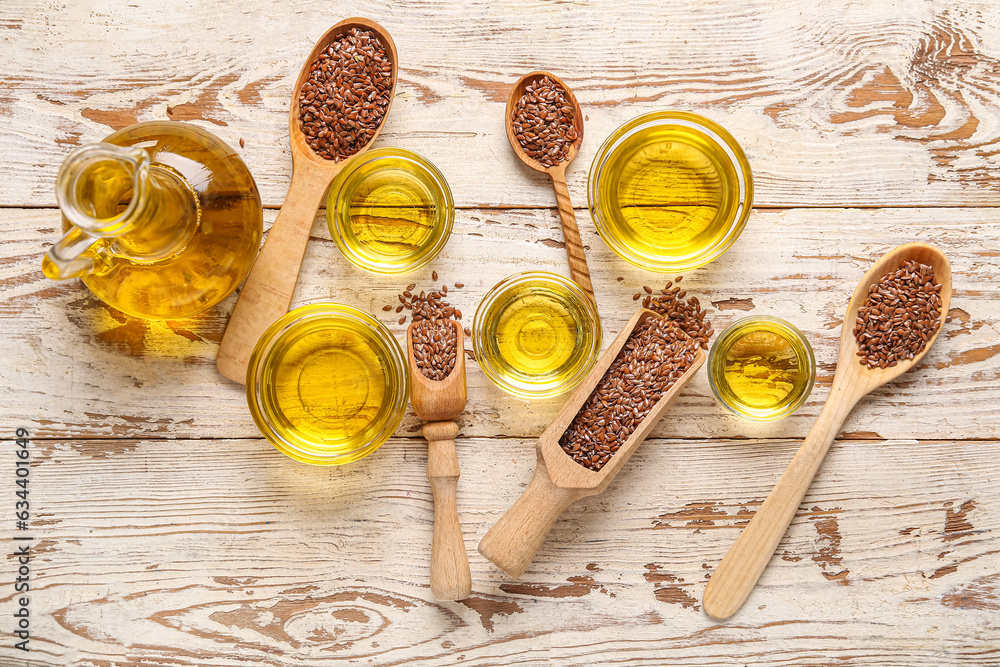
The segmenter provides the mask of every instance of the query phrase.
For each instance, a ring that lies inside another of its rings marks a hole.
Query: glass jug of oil
[[[229,146],[207,131],[181,122],[144,122],[114,133],[101,142],[80,147],[66,158],[57,176],[57,198],[63,217],[64,235],[52,246],[41,262],[44,275],[55,280],[79,277],[96,296],[120,311],[146,319],[176,319],[189,317],[214,305],[233,292],[247,275],[258,250],[262,229],[262,207],[258,189],[246,165]]]

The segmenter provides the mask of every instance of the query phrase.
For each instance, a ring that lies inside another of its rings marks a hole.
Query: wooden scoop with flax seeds
[[[705,361],[706,354],[692,343],[683,371],[664,392],[628,437],[605,462],[590,458],[597,470],[586,467],[568,453],[560,441],[633,334],[649,318],[661,318],[659,313],[643,308],[633,316],[596,363],[594,367],[539,439],[536,447],[537,461],[535,472],[525,492],[487,533],[479,544],[479,552],[512,577],[520,577],[531,562],[554,523],[570,504],[581,498],[601,493],[622,468]]]
[[[432,324],[429,320],[414,321],[407,329],[407,353],[411,386],[411,403],[417,416],[426,421],[422,434],[428,442],[427,474],[431,487],[434,504],[433,536],[430,569],[430,584],[432,593],[437,600],[463,600],[471,594],[471,573],[457,509],[457,485],[460,474],[455,442],[459,430],[455,420],[464,410],[467,400],[467,391],[464,358],[464,333],[460,323],[452,318],[433,321],[435,328],[450,327],[453,335],[447,344],[434,343],[445,336],[423,333],[420,328]],[[417,361],[426,362],[429,355],[436,355],[438,363],[427,364],[423,370]]]

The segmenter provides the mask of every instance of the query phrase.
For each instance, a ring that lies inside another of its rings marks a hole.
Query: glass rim
[[[69,154],[62,163],[57,174],[56,199],[61,210],[72,225],[87,231],[88,235],[100,238],[107,238],[120,235],[135,225],[134,215],[147,203],[149,186],[147,181],[152,161],[146,149],[133,146],[123,146],[102,141],[89,143],[78,148]],[[77,192],[80,179],[93,164],[112,160],[120,165],[127,165],[133,194],[126,208],[110,218],[99,218],[92,215],[79,206]]]
[[[403,419],[409,399],[409,378],[407,361],[402,349],[395,337],[382,323],[368,313],[353,306],[332,302],[322,302],[300,306],[290,311],[273,323],[261,336],[251,354],[247,369],[246,394],[252,417],[261,434],[277,449],[290,458],[314,465],[336,465],[358,460],[374,452],[391,437]],[[400,381],[394,396],[389,399],[394,404],[389,418],[373,439],[345,452],[328,454],[305,448],[300,444],[281,435],[263,404],[263,398],[261,370],[278,342],[295,331],[302,323],[317,319],[336,320],[352,320],[366,326],[385,351]]]
[[[607,137],[594,156],[588,176],[588,206],[598,234],[613,252],[627,262],[639,268],[660,273],[671,273],[698,268],[716,259],[727,251],[741,235],[752,211],[754,190],[752,170],[745,153],[733,136],[721,124],[692,111],[650,111],[622,124]],[[651,127],[679,125],[700,131],[722,149],[737,175],[740,199],[724,236],[696,256],[676,261],[669,261],[662,258],[638,253],[619,240],[611,231],[602,215],[598,194],[599,185],[609,158],[628,138]]]
[[[502,279],[484,295],[477,307],[473,318],[472,341],[475,357],[484,375],[499,388],[518,397],[532,399],[559,396],[577,387],[589,373],[599,356],[603,335],[601,321],[594,301],[588,293],[572,280],[562,275],[547,271],[532,270],[513,274]],[[528,386],[505,379],[493,366],[489,356],[482,353],[486,345],[483,325],[486,313],[494,303],[511,289],[525,283],[538,281],[558,285],[566,288],[580,303],[594,329],[593,343],[587,353],[587,360],[573,376],[566,380]]]
[[[430,160],[416,152],[401,148],[386,147],[367,151],[352,158],[332,181],[326,196],[326,210],[327,226],[333,240],[344,257],[352,264],[364,270],[381,275],[389,275],[409,273],[425,266],[438,256],[446,245],[453,230],[455,213],[453,194],[447,180],[442,173]],[[345,186],[352,175],[365,165],[388,159],[403,159],[418,167],[421,172],[428,177],[439,192],[441,201],[435,202],[436,207],[443,210],[443,216],[439,214],[440,224],[435,224],[431,232],[430,243],[426,244],[405,264],[388,266],[373,260],[369,256],[354,249],[346,241],[345,227],[347,223],[339,213],[337,204],[343,195]]]

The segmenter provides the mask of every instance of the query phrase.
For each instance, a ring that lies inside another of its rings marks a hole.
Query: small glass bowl
[[[485,375],[500,388],[514,395],[526,398],[541,398],[559,395],[578,386],[596,362],[601,348],[602,330],[596,306],[590,296],[575,283],[562,276],[546,272],[526,272],[513,275],[501,281],[486,294],[478,307],[474,317],[473,345],[477,361]]]
[[[441,172],[427,159],[411,151],[395,148],[383,148],[366,152],[350,160],[331,185],[327,200],[327,222],[333,240],[346,258],[360,268],[380,274],[399,274],[414,271],[426,265],[441,252],[450,237],[454,220],[454,204],[450,187]]]
[[[698,114],[676,111],[662,111],[643,115],[621,126],[606,139],[593,160],[588,180],[588,204],[598,233],[609,247],[626,261],[642,269],[664,273],[675,273],[699,267],[719,257],[738,239],[747,222],[753,202],[753,178],[746,156],[737,142],[722,126]]]
[[[409,382],[405,355],[395,338],[383,325],[366,313],[349,306],[333,303],[323,303],[299,307],[283,316],[268,328],[257,343],[249,362],[246,386],[249,408],[259,430],[278,450],[296,460],[317,465],[338,465],[358,460],[374,452],[395,432],[405,412],[409,395]]]
[[[816,363],[812,347],[801,331],[786,321],[778,318],[761,315],[740,319],[728,327],[718,336],[709,353],[708,362],[709,383],[718,402],[736,415],[752,421],[775,421],[794,413],[806,400],[810,394],[816,378]],[[765,353],[778,361],[770,367],[758,361]],[[756,396],[746,396],[751,389],[758,392]],[[755,366],[750,373],[744,373],[749,365]],[[735,382],[743,383],[742,399],[740,388]],[[727,374],[727,360],[731,365]]]

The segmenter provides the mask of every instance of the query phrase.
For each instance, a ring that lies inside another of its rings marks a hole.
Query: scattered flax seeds
[[[443,298],[447,293],[447,286],[443,285],[439,291],[420,292],[414,295],[416,283],[409,285],[398,297],[400,305],[396,306],[396,311],[409,310],[414,324],[412,335],[414,361],[422,374],[429,379],[437,381],[445,379],[454,368],[458,352],[457,347],[457,334],[452,322],[461,320],[462,313]],[[402,325],[407,320],[405,315],[397,322]]]
[[[667,317],[650,317],[636,327],[617,356],[560,439],[561,448],[579,464],[593,471],[599,471],[628,439],[664,394],[693,363],[700,342],[685,333],[677,322]]]
[[[678,324],[682,330],[697,341],[703,349],[708,349],[708,341],[714,332],[709,322],[706,318],[707,312],[701,306],[699,300],[695,297],[690,297],[685,301],[686,292],[673,284],[682,280],[682,275],[666,285],[658,294],[654,294],[652,289],[648,287],[643,287],[644,293],[639,293],[633,296],[633,301],[642,298],[642,306],[667,317]]]
[[[869,288],[868,298],[858,312],[853,333],[858,342],[860,362],[870,368],[885,368],[897,366],[898,361],[911,359],[922,350],[941,325],[941,284],[936,283],[933,267],[908,259],[895,272],[887,274]]]

